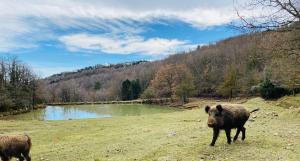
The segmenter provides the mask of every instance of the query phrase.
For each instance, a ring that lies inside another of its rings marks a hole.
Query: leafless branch
[[[289,0],[252,0],[250,3],[246,4],[247,6],[246,8],[242,8],[248,11],[253,11],[253,12],[258,8],[264,9],[268,9],[272,10],[272,12],[258,16],[249,17],[241,15],[241,8],[235,7],[235,12],[236,10],[237,15],[241,21],[241,24],[239,24],[239,27],[244,30],[248,29],[249,30],[255,31],[260,30],[276,30],[280,28],[290,27],[291,26],[295,23],[296,23],[300,22],[300,8],[299,4],[295,1]]]

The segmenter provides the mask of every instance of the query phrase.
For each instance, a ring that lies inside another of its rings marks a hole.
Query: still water
[[[97,105],[79,105],[57,106],[48,106],[44,109],[35,110],[31,112],[12,116],[6,117],[5,119],[33,120],[64,120],[77,119],[100,118],[107,118],[117,116],[131,116],[146,115],[158,113],[167,113],[172,112],[180,110],[178,109],[165,106],[152,105],[138,104],[99,104]]]

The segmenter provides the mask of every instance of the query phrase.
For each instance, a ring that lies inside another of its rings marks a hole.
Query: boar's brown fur
[[[245,133],[246,133],[246,129],[244,126],[249,117],[252,112],[259,110],[260,109],[256,109],[250,112],[241,106],[223,105],[218,105],[213,107],[207,106],[206,105],[205,110],[208,114],[209,115],[207,123],[209,127],[213,128],[213,137],[212,141],[210,145],[213,147],[218,137],[220,130],[225,130],[226,135],[228,144],[231,144],[231,139],[230,132],[231,134],[231,129],[236,128],[238,129],[234,138],[234,141],[236,141],[241,130],[242,132],[242,140],[244,140],[246,136]]]
[[[31,143],[31,139],[29,136],[25,135],[15,135],[11,136],[0,136],[0,156],[2,161],[8,161],[13,157],[15,157],[19,159],[19,161],[24,161],[24,159],[25,157],[26,161],[31,161],[29,154],[32,145]]]

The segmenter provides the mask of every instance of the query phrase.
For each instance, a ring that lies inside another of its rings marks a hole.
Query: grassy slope
[[[205,160],[296,160],[300,159],[300,110],[299,106],[300,96],[295,97],[288,97],[275,102],[266,102],[259,98],[255,98],[243,103],[249,110],[259,106],[262,110],[254,114],[256,116],[255,121],[250,121],[246,124],[247,132],[247,139],[243,142],[239,140],[231,145],[227,145],[224,132],[221,133],[215,147],[208,146],[211,140],[212,132],[206,125],[207,116],[202,108],[171,113],[145,116],[117,117],[110,119],[73,120],[65,121],[0,121],[0,132],[4,134],[28,133],[32,137],[33,143],[33,147],[31,153],[33,160],[47,159],[53,161],[69,161],[82,160],[86,161],[103,160]],[[201,100],[193,103],[201,105],[208,103],[216,103],[212,100]],[[295,106],[290,109],[285,108],[288,106]]]

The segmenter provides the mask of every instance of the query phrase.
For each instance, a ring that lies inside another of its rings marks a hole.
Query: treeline
[[[44,84],[48,92],[46,100],[50,102],[89,101],[114,100],[121,100],[136,99],[137,97],[150,98],[159,98],[163,97],[176,98],[186,101],[188,97],[192,96],[201,97],[246,97],[256,95],[260,95],[266,98],[274,98],[279,97],[285,94],[293,94],[299,91],[300,85],[300,35],[299,28],[295,27],[284,30],[259,32],[235,37],[212,44],[197,48],[196,50],[190,52],[173,55],[164,60],[151,62],[143,62],[124,64],[119,64],[117,68],[113,66],[109,67],[98,66],[98,68],[86,68],[89,70],[80,70],[71,74],[65,75],[56,75],[45,79]],[[133,94],[132,89],[132,81],[138,80],[140,86],[140,90],[139,94]]]
[[[140,60],[142,61],[138,61],[123,63],[116,64],[102,65],[100,64],[93,66],[86,67],[82,69],[78,69],[77,71],[69,72],[65,72],[57,74],[55,74],[50,77],[51,81],[50,84],[58,82],[61,80],[75,79],[81,77],[89,76],[101,73],[101,72],[108,71],[112,69],[120,69],[125,68],[136,65],[145,63],[148,61]]]
[[[38,85],[38,81],[36,77],[28,67],[20,62],[15,58],[0,58],[0,112],[12,110],[27,109],[33,108],[41,100],[37,97]]]

